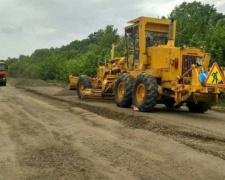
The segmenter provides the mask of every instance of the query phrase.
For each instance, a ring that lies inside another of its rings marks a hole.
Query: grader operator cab
[[[128,107],[132,104],[136,106],[140,111],[152,111],[157,103],[163,103],[170,108],[179,108],[184,102],[191,112],[204,112],[217,102],[220,94],[225,92],[223,87],[224,85],[224,74],[220,73],[221,78],[220,86],[217,86],[217,82],[212,86],[207,86],[206,78],[211,74],[208,73],[209,67],[210,55],[204,52],[203,48],[185,47],[175,47],[176,21],[143,17],[140,17],[129,22],[131,25],[125,28],[125,32],[127,55],[127,71],[124,73],[120,73],[115,84],[115,103],[121,107]]]

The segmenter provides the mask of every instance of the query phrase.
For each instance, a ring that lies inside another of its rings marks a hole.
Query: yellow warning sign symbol
[[[217,63],[214,63],[209,73],[205,82],[206,87],[207,86],[220,87],[225,87],[225,80],[224,76],[219,67]]]

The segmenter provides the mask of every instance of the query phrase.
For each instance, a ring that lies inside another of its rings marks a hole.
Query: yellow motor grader
[[[77,94],[80,99],[85,98],[93,98],[102,97],[100,98],[114,97],[114,91],[113,93],[115,83],[118,76],[118,73],[126,71],[125,65],[125,58],[123,57],[118,58],[114,58],[114,44],[112,45],[111,58],[108,63],[98,62],[98,69],[97,76],[93,78],[91,78],[86,75],[82,75],[78,77],[70,76],[71,80],[72,78],[76,80],[77,82],[76,89],[77,87]]]
[[[133,104],[141,111],[152,111],[157,103],[163,103],[170,108],[178,108],[185,102],[190,112],[204,112],[217,102],[220,94],[225,92],[224,87],[224,75],[220,70],[218,66],[211,72],[209,72],[209,68],[210,54],[204,52],[203,48],[189,47],[184,46],[175,48],[176,21],[171,20],[141,17],[130,21],[130,25],[125,28],[127,70],[119,74],[115,84],[114,94],[115,96],[115,103],[121,107],[128,107]]]

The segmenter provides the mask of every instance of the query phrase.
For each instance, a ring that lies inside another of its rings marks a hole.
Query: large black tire
[[[83,90],[87,89],[88,88],[92,88],[92,85],[90,79],[87,75],[83,75],[79,76],[77,84],[77,94],[80,100],[82,98],[82,94]]]
[[[186,104],[190,112],[200,113],[204,113],[205,112],[209,109],[210,109],[211,105],[211,103],[204,102],[200,102],[196,104],[193,102],[187,102],[187,104]]]
[[[130,107],[132,103],[132,91],[134,82],[134,78],[129,74],[125,73],[119,75],[115,84],[115,90],[114,88],[115,98],[115,103],[120,107]]]
[[[152,76],[145,73],[141,73],[137,78],[134,84],[133,91],[132,100],[133,98],[133,103],[140,111],[144,112],[148,112],[154,109],[155,105],[157,104],[158,94],[158,87],[156,78]]]
[[[163,101],[166,107],[172,109],[173,108],[178,109],[183,105],[181,104],[174,106],[173,105],[175,104],[175,100],[173,99],[164,99]]]

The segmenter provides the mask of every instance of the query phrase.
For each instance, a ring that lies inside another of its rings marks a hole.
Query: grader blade
[[[83,89],[82,95],[82,99],[86,99],[86,98],[90,99],[91,98],[95,99],[96,98],[101,98],[102,96],[102,90],[100,89],[85,89],[84,91]]]
[[[114,96],[113,93],[103,93],[101,89],[85,89],[82,93],[82,99],[103,99],[101,98],[106,99],[113,99]]]

